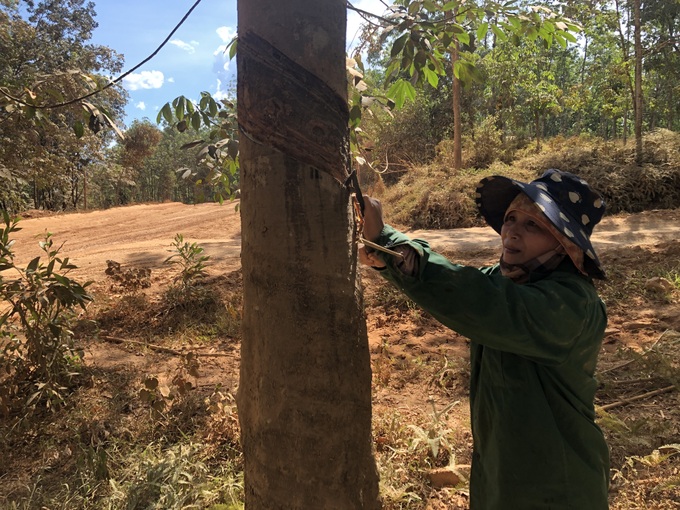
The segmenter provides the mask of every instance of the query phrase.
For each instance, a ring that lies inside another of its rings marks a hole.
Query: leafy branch
[[[530,6],[526,11],[519,7],[516,2],[487,2],[479,6],[459,0],[443,3],[430,0],[397,0],[391,7],[391,13],[382,24],[379,39],[381,46],[392,40],[389,64],[387,70],[387,82],[391,84],[387,94],[400,109],[407,100],[414,100],[417,88],[430,84],[434,89],[438,86],[440,77],[446,74],[448,56],[454,49],[459,47],[472,49],[477,42],[485,39],[490,32],[499,41],[512,40],[517,46],[524,40],[535,42],[540,39],[547,48],[556,42],[565,48],[569,42],[577,42],[574,34],[581,30],[579,25],[543,6]],[[465,52],[460,52],[453,64],[453,75],[464,84],[484,81],[473,59],[467,57]]]
[[[61,246],[55,248],[51,233],[47,233],[39,244],[47,259],[46,263],[41,262],[41,257],[36,257],[23,269],[14,264],[13,240],[9,236],[20,230],[17,219],[11,219],[7,211],[2,211],[4,226],[0,227],[0,298],[10,306],[0,315],[0,337],[3,347],[0,353],[0,370],[7,377],[0,389],[0,411],[7,414],[19,401],[21,409],[26,413],[40,404],[52,409],[62,403],[69,385],[80,372],[82,355],[73,342],[73,334],[69,326],[76,307],[84,309],[93,298],[85,291],[90,282],[81,285],[67,276],[69,272],[77,268],[68,259],[60,257]],[[4,271],[13,270],[18,274],[13,278],[8,278]]]
[[[239,191],[239,151],[238,124],[236,118],[236,109],[234,103],[226,99],[215,100],[210,93],[203,91],[197,104],[182,95],[164,105],[159,111],[156,122],[160,124],[164,122],[180,132],[192,129],[201,137],[186,144],[182,145],[181,149],[190,149],[200,147],[196,157],[197,161],[208,169],[207,179],[211,181],[215,187],[215,199],[221,203],[227,198],[234,200]],[[194,184],[201,184],[203,179],[196,179],[196,173],[186,167],[177,170],[181,178],[194,180]],[[230,47],[235,52],[235,40]]]

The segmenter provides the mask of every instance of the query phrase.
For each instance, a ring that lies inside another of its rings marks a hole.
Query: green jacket
[[[474,442],[470,488],[471,510],[600,510],[608,508],[609,455],[603,434],[596,424],[593,400],[596,389],[594,372],[607,320],[605,307],[591,282],[581,276],[568,260],[548,274],[533,275],[528,283],[520,285],[501,275],[498,265],[480,269],[454,264],[431,250],[426,241],[412,240],[386,225],[377,242],[387,248],[407,244],[416,250],[419,262],[417,274],[409,276],[400,271],[391,255],[381,254],[388,265],[383,275],[443,324],[471,340],[471,369],[470,398],[472,429]]]

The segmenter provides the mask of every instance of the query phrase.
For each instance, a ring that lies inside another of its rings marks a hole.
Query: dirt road
[[[240,267],[241,225],[235,202],[222,205],[210,203],[195,205],[174,203],[134,205],[93,212],[62,214],[24,219],[18,225],[23,229],[14,235],[16,260],[21,266],[41,254],[36,236],[51,232],[56,245],[63,243],[62,256],[68,256],[79,268],[73,276],[95,281],[103,279],[107,260],[114,260],[126,266],[159,269],[170,254],[171,243],[178,232],[188,241],[200,245],[211,258],[210,271],[219,273]],[[620,248],[624,246],[653,245],[660,242],[680,238],[680,209],[661,211],[649,211],[638,214],[606,217],[596,229],[593,239],[596,249],[603,252],[611,248]],[[489,228],[469,228],[462,229],[431,231],[418,230],[409,232],[410,236],[428,239],[435,249],[466,253],[492,252],[498,248],[498,235]]]
[[[79,267],[73,274],[79,278],[98,281],[105,278],[106,260],[113,260],[129,267],[145,267],[156,269],[163,267],[163,261],[171,254],[171,245],[177,233],[181,233],[186,241],[200,245],[211,258],[211,269],[222,271],[240,267],[240,218],[233,203],[188,205],[177,203],[160,204],[138,205],[84,213],[61,214],[22,220],[18,225],[23,229],[14,236],[16,260],[21,266],[41,254],[37,238],[48,232],[52,233],[55,244],[63,243],[62,256],[67,256]]]

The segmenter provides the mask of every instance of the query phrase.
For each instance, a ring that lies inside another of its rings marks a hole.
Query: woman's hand
[[[363,236],[366,240],[374,242],[378,240],[380,234],[384,226],[382,215],[382,207],[380,201],[368,196],[364,196],[364,215]],[[375,250],[363,246],[359,250],[359,262],[363,264],[376,268],[384,268],[386,265]]]
[[[382,207],[380,201],[368,196],[364,196],[365,207],[364,208],[364,216],[363,237],[369,241],[376,242],[384,226],[382,215]]]
[[[378,255],[377,251],[368,249],[364,246],[358,249],[359,261],[362,264],[370,266],[374,268],[379,269],[386,267],[385,263]]]

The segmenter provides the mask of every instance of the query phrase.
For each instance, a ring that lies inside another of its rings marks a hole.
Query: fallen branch
[[[230,357],[231,355],[227,353],[206,353],[191,351],[181,351],[174,349],[138,341],[108,336],[102,336],[103,339],[110,342],[120,344],[132,344],[142,346],[158,352],[162,352],[178,356],[183,356],[190,353],[194,356],[199,357]]]
[[[639,360],[635,359],[631,359],[633,360],[628,360],[624,362],[604,370],[600,371],[597,375],[600,376],[607,373],[614,371],[629,365]]]
[[[614,366],[602,371],[598,372],[598,376],[602,375],[609,372],[614,371],[629,365],[637,361],[653,350],[663,337],[667,334],[673,332],[672,330],[665,330],[656,340],[653,344],[637,357]]]
[[[643,383],[648,383],[653,382],[660,379],[660,377],[647,377],[643,378],[634,379],[614,380],[606,383],[605,386],[616,386],[636,384]]]
[[[661,394],[669,392],[676,388],[675,384],[664,388],[659,389],[646,393],[625,399],[605,405],[598,407],[602,410],[605,411],[628,404],[634,402],[655,396]]]

